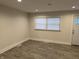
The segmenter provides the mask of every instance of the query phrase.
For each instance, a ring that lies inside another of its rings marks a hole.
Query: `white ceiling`
[[[27,12],[35,12],[35,9],[39,9],[39,12],[43,12],[56,11],[70,10],[74,10],[72,9],[72,5],[75,5],[76,6],[75,10],[78,10],[79,9],[78,5],[79,7],[79,0],[78,1],[76,0],[22,0],[22,2],[20,3],[17,2],[17,0],[0,0],[0,4],[1,4],[14,8]],[[50,6],[48,6],[48,3],[52,3],[52,5]]]

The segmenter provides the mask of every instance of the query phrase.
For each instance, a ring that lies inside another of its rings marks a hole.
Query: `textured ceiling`
[[[0,0],[0,4],[1,4],[14,8],[27,12],[35,12],[35,9],[39,9],[39,12],[43,12],[56,11],[70,10],[74,10],[72,9],[72,5],[75,5],[76,6],[75,10],[78,10],[79,9],[78,5],[79,7],[79,0],[22,0],[22,2],[20,3],[17,2],[17,0]],[[48,3],[52,3],[50,4],[49,5],[51,6],[48,6]],[[53,5],[51,5],[51,4],[52,4]]]

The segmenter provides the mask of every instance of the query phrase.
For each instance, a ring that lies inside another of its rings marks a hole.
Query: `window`
[[[36,17],[35,20],[35,29],[39,29],[46,30],[46,17],[40,16],[38,17]]]
[[[74,19],[74,24],[79,25],[79,16],[76,16],[75,21]]]
[[[60,27],[59,29],[60,26],[59,27],[60,24],[60,18],[48,18],[47,23],[48,27],[47,25],[47,30],[60,30]]]
[[[34,21],[35,25],[35,29],[44,30],[55,30],[59,31],[60,29],[60,18],[58,17],[51,17],[39,16],[40,17],[35,17],[35,23]]]

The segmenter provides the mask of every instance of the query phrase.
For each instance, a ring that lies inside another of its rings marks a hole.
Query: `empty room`
[[[0,59],[79,59],[79,0],[0,0]]]

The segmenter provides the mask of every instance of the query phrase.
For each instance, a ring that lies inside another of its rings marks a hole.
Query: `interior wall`
[[[10,8],[0,5],[0,50],[5,48],[11,45],[21,41],[24,40],[26,40],[24,39],[29,37],[28,21],[28,15],[25,13],[14,9]]]
[[[73,19],[74,13],[73,15],[74,11],[73,13],[71,12],[50,12],[46,13],[37,13],[31,14],[30,25],[31,23],[30,27],[31,31],[30,29],[31,33],[31,38],[35,40],[43,41],[55,43],[67,44],[71,45],[72,39],[72,35],[73,23]],[[60,16],[61,18],[60,31],[61,32],[51,31],[44,31],[38,30],[34,30],[34,24],[33,23],[35,15],[36,16]]]

